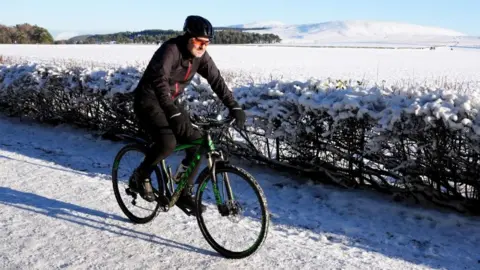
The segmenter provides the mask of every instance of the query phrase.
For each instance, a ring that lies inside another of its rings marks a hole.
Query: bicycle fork
[[[216,176],[216,166],[217,162],[216,159],[219,159],[220,161],[224,161],[224,157],[222,152],[213,151],[208,154],[208,165],[211,173],[212,179],[212,185],[215,197],[216,202],[219,210],[222,216],[227,216],[231,214],[231,213],[236,214],[238,210],[235,201],[228,174],[226,172],[222,173],[223,180],[227,194],[227,198],[222,201],[222,197],[219,190],[218,186],[218,182]]]

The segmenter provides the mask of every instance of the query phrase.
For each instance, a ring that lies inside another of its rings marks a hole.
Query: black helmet
[[[200,16],[191,15],[186,18],[183,29],[187,34],[191,36],[196,37],[204,36],[210,38],[208,39],[213,39],[214,37],[214,31],[212,26],[210,22],[206,19]]]

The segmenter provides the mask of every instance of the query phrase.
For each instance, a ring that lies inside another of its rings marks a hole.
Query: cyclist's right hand
[[[170,117],[169,120],[170,126],[174,133],[174,134],[182,136],[188,136],[191,132],[191,128],[192,128],[188,120],[184,114],[180,112],[178,112]]]

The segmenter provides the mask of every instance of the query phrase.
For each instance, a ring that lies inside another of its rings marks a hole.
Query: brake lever
[[[228,122],[229,126],[232,126],[233,124],[236,120],[237,119],[233,118]]]

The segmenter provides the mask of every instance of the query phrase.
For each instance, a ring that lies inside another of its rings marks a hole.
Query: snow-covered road
[[[359,191],[347,191],[325,186],[301,185],[284,175],[262,168],[243,164],[259,181],[265,191],[272,216],[270,232],[262,249],[251,257],[241,260],[227,260],[217,254],[202,237],[195,218],[189,217],[176,208],[167,213],[161,213],[153,222],[143,225],[132,224],[122,213],[114,197],[110,178],[111,162],[122,144],[97,139],[85,132],[63,126],[57,127],[43,126],[0,116],[0,260],[0,269],[303,269],[480,269],[480,219],[462,216],[451,212],[403,206],[375,193]]]

